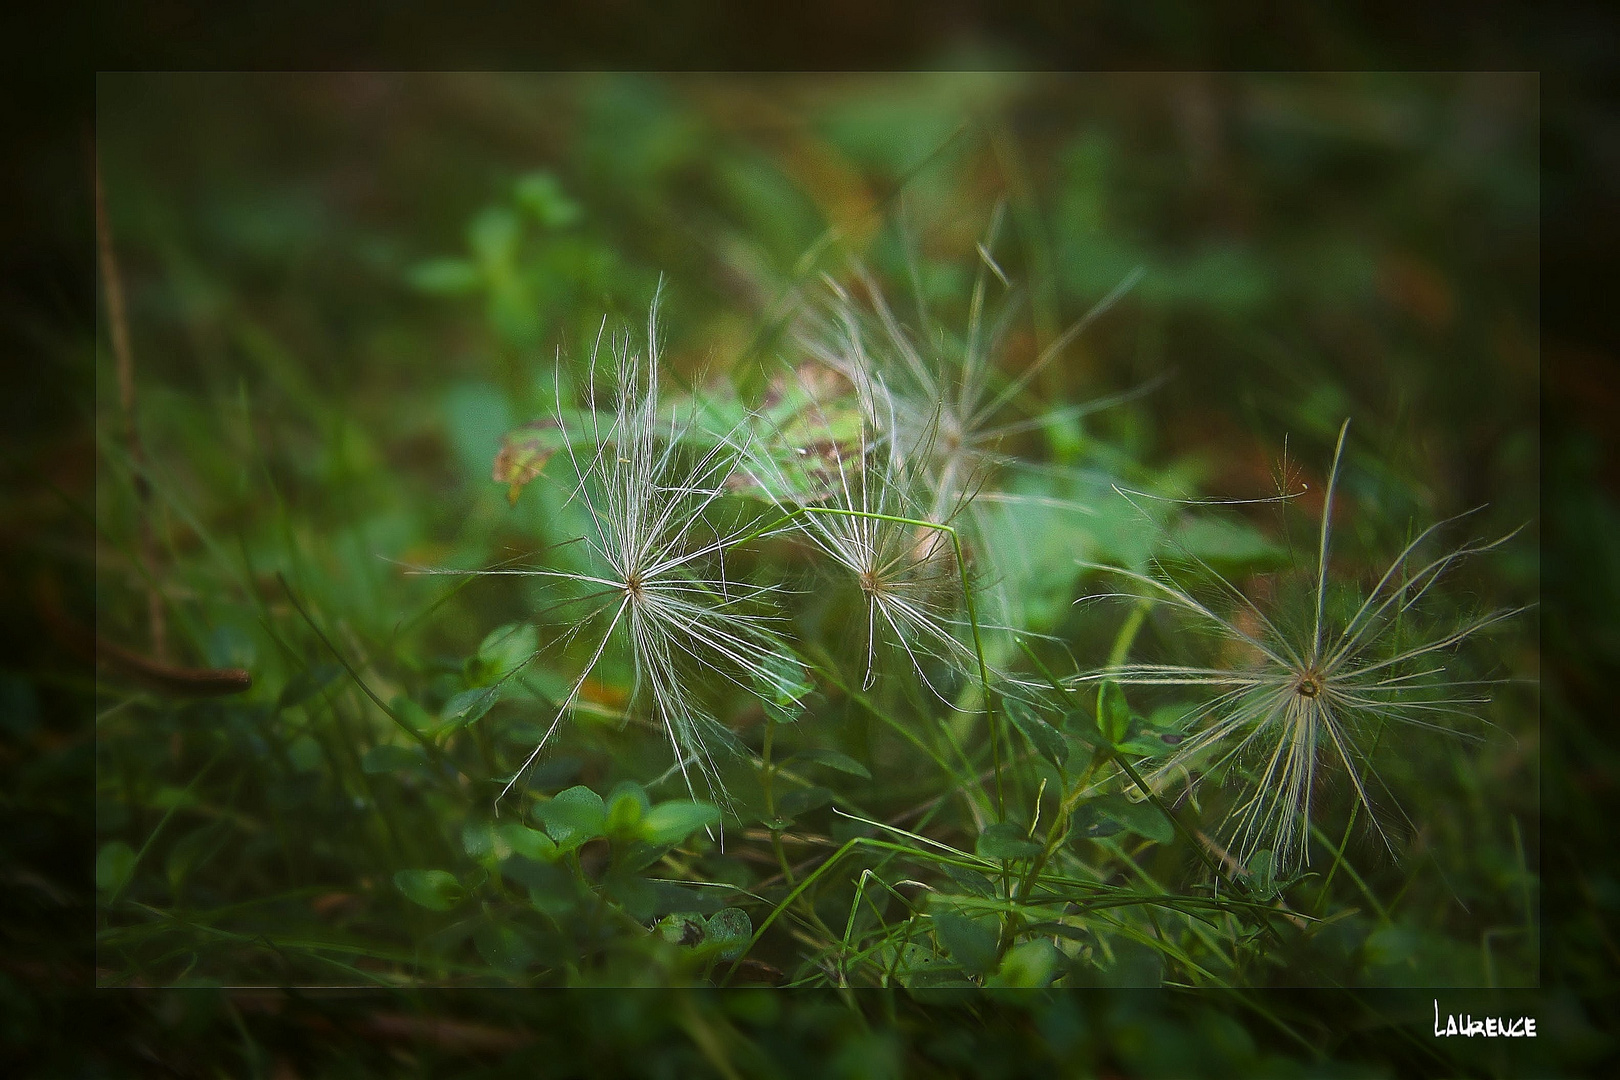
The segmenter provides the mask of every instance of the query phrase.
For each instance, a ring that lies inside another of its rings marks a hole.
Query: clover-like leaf
[[[434,911],[447,911],[456,906],[464,896],[464,891],[455,876],[444,870],[432,869],[408,869],[395,872],[394,882],[399,891],[416,904]]]
[[[1168,843],[1174,838],[1174,828],[1171,822],[1157,806],[1150,802],[1135,803],[1121,793],[1097,798],[1085,803],[1075,815],[1075,825],[1082,835],[1096,838],[1110,835],[1123,829],[1160,843]]]
[[[727,907],[709,917],[704,927],[702,942],[704,946],[712,948],[720,960],[735,960],[741,958],[753,936],[752,921],[743,909]]]
[[[475,291],[482,282],[483,278],[478,266],[464,259],[446,258],[437,258],[427,260],[412,267],[408,274],[408,281],[413,288],[425,293],[444,295],[464,295]]]
[[[545,833],[528,827],[518,822],[504,822],[494,828],[494,837],[498,845],[503,845],[511,852],[539,862],[553,862],[562,854],[557,844]]]
[[[695,912],[675,912],[666,916],[656,925],[655,930],[662,939],[670,944],[684,946],[695,946],[703,940],[705,929],[705,921],[702,915]]]
[[[996,973],[987,980],[987,985],[1014,988],[1032,988],[1045,986],[1051,982],[1064,958],[1062,954],[1045,936],[1021,943],[1011,948],[1003,958]]]
[[[532,964],[536,955],[534,945],[524,933],[510,924],[498,922],[484,922],[474,930],[473,939],[475,947],[481,957],[491,966],[513,974],[523,971]]]
[[[616,785],[606,802],[606,816],[604,832],[611,836],[633,837],[637,835],[640,823],[650,809],[650,801],[643,787],[638,783],[626,780]]]
[[[821,786],[812,787],[790,791],[777,800],[778,812],[786,818],[796,818],[831,803],[835,795],[831,789]]]
[[[642,820],[638,831],[641,838],[650,844],[665,846],[677,845],[699,830],[715,827],[720,821],[720,811],[711,804],[687,800],[671,800],[652,807]]]
[[[533,814],[542,822],[546,831],[563,851],[572,851],[588,841],[603,835],[606,819],[606,810],[602,798],[586,786],[575,786],[560,793],[550,800],[537,804]]]
[[[510,623],[497,628],[486,635],[479,647],[476,657],[484,682],[491,682],[501,678],[532,660],[538,651],[538,631],[532,623]]]
[[[1260,849],[1250,856],[1246,866],[1248,888],[1257,899],[1268,900],[1272,898],[1278,893],[1279,889],[1275,876],[1275,854],[1269,849]]]

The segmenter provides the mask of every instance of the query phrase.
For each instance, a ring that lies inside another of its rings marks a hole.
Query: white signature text
[[[1491,1017],[1475,1018],[1469,1014],[1447,1014],[1444,1027],[1442,1027],[1438,1000],[1435,999],[1434,1036],[1439,1037],[1457,1036],[1512,1037],[1536,1037],[1536,1020],[1531,1017]]]

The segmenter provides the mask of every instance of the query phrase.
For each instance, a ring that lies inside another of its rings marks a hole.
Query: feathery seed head
[[[852,431],[847,415],[835,416],[815,397],[795,424],[821,452],[788,462],[764,449],[750,458],[760,488],[772,492],[782,509],[794,515],[792,527],[856,581],[864,606],[865,668],[862,685],[870,689],[876,678],[880,645],[886,643],[903,651],[926,685],[933,660],[956,672],[973,661],[974,652],[961,640],[955,614],[962,602],[959,571],[947,520],[933,519],[919,494],[918,457],[902,451],[892,434],[882,434],[870,409],[884,399],[869,393],[859,395],[860,419]]]
[[[637,693],[650,700],[650,711],[669,739],[689,790],[696,794],[687,766],[695,764],[712,794],[726,800],[711,746],[731,739],[692,692],[693,675],[714,675],[779,702],[795,700],[808,691],[801,664],[773,629],[777,620],[768,604],[773,587],[748,585],[725,575],[725,553],[744,538],[746,529],[716,523],[718,501],[729,489],[747,444],[738,445],[737,433],[698,431],[695,405],[685,417],[659,411],[658,300],[650,311],[644,361],[624,333],[613,339],[614,383],[609,414],[586,409],[584,422],[565,413],[559,392],[555,421],[567,434],[562,444],[579,480],[568,498],[582,504],[591,525],[582,539],[596,570],[499,570],[483,572],[527,574],[574,586],[597,607],[571,624],[570,638],[594,617],[607,619],[598,642],[533,752],[504,788],[502,796],[527,772],[570,709],[617,633],[627,642]],[[586,371],[591,398],[596,398],[601,332]]]
[[[1387,846],[1394,847],[1374,815],[1373,786],[1383,787],[1370,756],[1383,727],[1394,724],[1466,735],[1444,721],[1476,718],[1487,682],[1453,677],[1447,673],[1444,655],[1469,638],[1523,609],[1490,611],[1434,632],[1421,629],[1419,606],[1446,572],[1467,556],[1496,548],[1512,536],[1456,548],[1425,560],[1418,555],[1445,522],[1425,530],[1405,546],[1349,615],[1335,618],[1327,602],[1332,509],[1348,420],[1341,430],[1323,506],[1310,599],[1314,613],[1297,628],[1274,617],[1201,561],[1193,559],[1218,599],[1203,600],[1160,565],[1154,575],[1083,563],[1133,582],[1142,592],[1107,594],[1151,599],[1189,615],[1254,660],[1217,668],[1145,663],[1109,667],[1077,678],[1074,683],[1110,681],[1127,686],[1195,688],[1214,694],[1187,716],[1189,732],[1146,777],[1157,785],[1198,770],[1213,776],[1249,766],[1251,781],[1228,815],[1230,841],[1242,863],[1260,849],[1271,848],[1279,866],[1288,871],[1306,863],[1319,765],[1341,769]]]

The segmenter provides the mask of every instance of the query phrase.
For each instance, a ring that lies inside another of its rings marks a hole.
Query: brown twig
[[[134,481],[139,507],[139,553],[148,581],[148,611],[151,653],[161,663],[169,659],[164,601],[159,582],[157,543],[151,524],[151,494],[135,410],[134,362],[122,285],[112,241],[97,153],[93,157],[94,191],[98,255],[105,292],[109,332],[118,376],[120,408],[124,422],[124,438],[134,472]]]
[[[209,669],[181,668],[149,658],[115,644],[85,628],[67,612],[55,580],[41,573],[34,582],[35,607],[52,637],[61,645],[158,693],[173,697],[209,697],[239,693],[252,688],[251,673],[239,668]]]

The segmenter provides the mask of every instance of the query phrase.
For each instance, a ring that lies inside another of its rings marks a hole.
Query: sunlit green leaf
[[[473,687],[456,694],[449,699],[441,711],[441,725],[445,727],[459,727],[475,722],[487,714],[502,695],[504,688],[499,686]]]
[[[679,844],[698,831],[717,826],[720,822],[720,811],[711,804],[686,800],[675,800],[657,804],[647,812],[640,825],[639,834],[646,842],[656,845],[672,845]]]
[[[562,850],[569,851],[603,834],[606,821],[606,807],[600,796],[585,786],[576,786],[563,791],[553,798],[535,805],[534,814],[544,826],[546,831]]]
[[[1050,941],[1043,937],[1021,943],[1008,950],[995,974],[988,979],[986,985],[1016,988],[1029,988],[1046,986],[1052,981],[1065,958]]]
[[[606,802],[606,817],[604,831],[610,835],[627,837],[637,835],[639,826],[650,808],[650,801],[643,787],[636,782],[626,780],[616,785]]]
[[[503,822],[494,828],[494,837],[498,845],[503,845],[514,853],[539,862],[553,862],[561,855],[557,844],[545,833],[525,826],[517,822]]]

